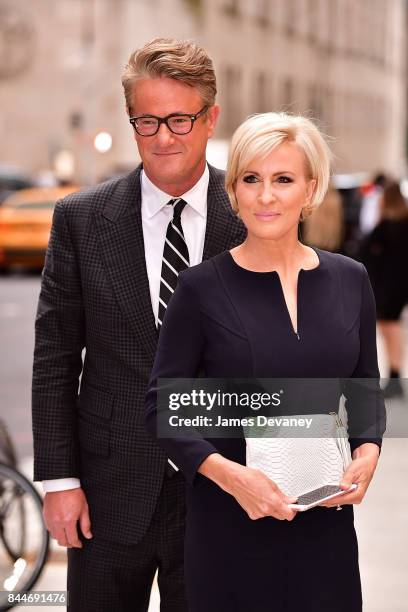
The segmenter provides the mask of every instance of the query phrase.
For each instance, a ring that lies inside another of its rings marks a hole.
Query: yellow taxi
[[[79,189],[78,185],[64,187],[48,187],[24,189],[14,193],[4,200],[0,208],[0,269],[4,271],[10,267],[16,265],[29,268],[39,268],[43,266],[45,254],[49,239],[54,208],[57,200]]]

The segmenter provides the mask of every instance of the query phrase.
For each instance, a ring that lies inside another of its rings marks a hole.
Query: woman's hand
[[[288,503],[295,503],[297,499],[286,496],[273,481],[268,478],[265,474],[258,470],[250,468],[224,458],[220,454],[214,453],[205,459],[198,471],[212,480],[225,491],[232,495],[252,520],[270,516],[282,520],[293,520],[297,512],[288,507]]]
[[[364,443],[353,452],[353,460],[348,467],[344,474],[340,485],[343,490],[347,489],[354,483],[358,484],[358,488],[351,492],[335,497],[321,505],[326,507],[330,507],[347,504],[360,504],[363,499],[374,474],[378,462],[379,452],[379,447],[373,443]]]

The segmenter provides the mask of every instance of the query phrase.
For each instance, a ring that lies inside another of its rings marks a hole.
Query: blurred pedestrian
[[[387,178],[385,174],[379,171],[374,177],[372,183],[364,186],[362,189],[363,196],[360,210],[359,225],[361,234],[365,235],[372,231],[379,221],[380,217],[380,203],[383,192],[387,182]]]
[[[403,395],[403,388],[400,381],[403,347],[403,332],[401,322],[401,314],[408,301],[408,275],[405,269],[408,259],[408,207],[397,182],[391,182],[385,188],[380,203],[380,221],[373,231],[367,236],[361,247],[360,258],[367,268],[373,286],[377,307],[377,317],[380,330],[384,339],[390,370],[390,379],[384,390],[385,396],[390,397]]]
[[[344,236],[344,218],[342,201],[339,192],[331,185],[321,205],[311,216],[306,218],[302,225],[301,230],[303,241],[308,245],[317,247],[321,249],[333,252],[339,251],[342,245]]]
[[[69,609],[73,612],[147,612],[154,573],[158,573],[162,612],[186,612],[183,572],[185,485],[180,472],[145,431],[143,415],[145,395],[156,349],[158,333],[180,271],[239,243],[245,238],[242,224],[232,213],[224,186],[224,173],[206,164],[206,143],[213,135],[220,107],[215,104],[216,80],[212,62],[206,51],[191,41],[155,39],[132,54],[122,79],[129,118],[143,164],[130,173],[68,197],[57,203],[42,281],[37,317],[33,383],[33,415],[35,480],[45,480],[44,516],[51,535],[68,548],[68,573]]]

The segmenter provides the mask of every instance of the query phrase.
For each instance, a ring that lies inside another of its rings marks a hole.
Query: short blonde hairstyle
[[[307,179],[316,179],[316,185],[309,205],[302,210],[302,220],[311,214],[322,202],[329,186],[331,162],[331,152],[322,134],[314,123],[306,117],[293,115],[282,112],[278,113],[270,112],[251,116],[238,127],[233,136],[230,147],[226,176],[226,187],[233,209],[238,213],[238,204],[236,198],[235,191],[237,180],[257,156],[267,157],[273,149],[286,142],[295,142],[301,149],[305,155]]]
[[[214,105],[217,91],[216,86],[216,79],[212,60],[204,49],[192,41],[167,38],[155,38],[133,52],[130,57],[122,76],[122,81],[127,107],[132,109],[132,92],[134,84],[139,80],[145,78],[156,78],[165,77],[177,80],[197,89],[205,106],[210,106]]]

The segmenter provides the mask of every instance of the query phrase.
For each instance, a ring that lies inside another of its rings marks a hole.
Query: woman
[[[390,379],[384,390],[385,397],[395,397],[403,395],[403,388],[400,381],[400,371],[402,362],[403,334],[401,323],[401,313],[408,300],[408,275],[400,268],[408,261],[408,207],[397,182],[390,182],[385,188],[380,204],[380,222],[363,242],[360,255],[361,260],[367,268],[373,287],[377,308],[377,317],[380,330],[384,339],[390,367]]]
[[[225,183],[233,206],[248,229],[245,243],[184,272],[170,304],[163,325],[147,398],[147,425],[152,435],[156,436],[157,378],[194,377],[200,369],[212,378],[279,377],[319,378],[378,377],[375,331],[375,306],[368,278],[363,266],[347,258],[307,247],[298,241],[298,224],[323,200],[329,180],[330,152],[316,127],[308,119],[282,114],[269,113],[248,118],[237,130],[232,141]],[[241,439],[203,439],[198,436],[181,439],[158,438],[158,442],[187,477],[187,525],[185,547],[186,588],[190,612],[274,612],[293,611],[356,612],[361,610],[361,594],[352,504],[361,502],[375,470],[379,454],[380,438],[352,439],[353,460],[342,480],[343,489],[356,481],[359,489],[305,513],[297,513],[287,505],[294,501],[261,472],[245,466],[245,441]],[[344,511],[334,511],[340,502]]]

